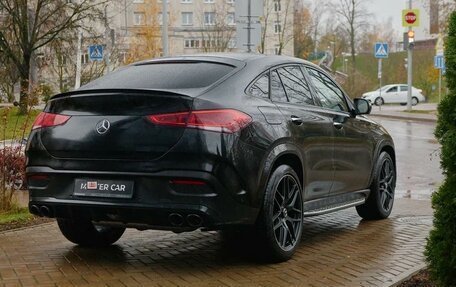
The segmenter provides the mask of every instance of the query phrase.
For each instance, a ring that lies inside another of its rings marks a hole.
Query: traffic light
[[[409,44],[413,44],[415,40],[415,32],[413,30],[409,30],[407,34],[408,34],[408,38]]]
[[[411,49],[414,47],[415,41],[415,32],[412,30],[409,31],[404,33],[403,42],[403,46],[404,50],[408,50],[410,47]]]

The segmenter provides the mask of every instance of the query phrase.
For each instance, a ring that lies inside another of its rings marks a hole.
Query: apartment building
[[[170,55],[178,55],[208,52],[222,52],[242,50],[244,43],[237,43],[235,0],[168,0],[168,19],[169,49]],[[145,34],[149,34],[148,44],[161,46],[162,10],[162,0],[118,0],[117,6],[112,4],[110,28],[116,30],[118,42],[132,43]],[[265,45],[260,45],[251,50],[257,52],[262,52],[266,54],[278,54],[293,55],[293,22],[294,0],[264,0],[264,14],[259,18],[262,25],[261,38]]]

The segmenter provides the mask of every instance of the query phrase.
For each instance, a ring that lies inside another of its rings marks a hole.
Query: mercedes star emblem
[[[110,122],[106,119],[103,120],[97,123],[96,128],[97,133],[101,135],[106,133],[109,130],[110,126]]]

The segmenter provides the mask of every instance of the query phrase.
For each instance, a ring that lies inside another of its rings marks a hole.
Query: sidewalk
[[[432,122],[437,122],[437,104],[433,103],[423,103],[413,107],[411,112],[405,112],[407,106],[395,105],[384,105],[380,107],[374,105],[371,112],[370,116],[383,117],[393,118],[407,120],[423,121]]]
[[[176,286],[311,286],[315,287],[334,286],[373,286],[386,287],[393,286],[425,267],[423,252],[427,237],[432,226],[432,211],[430,201],[397,198],[390,219],[375,221],[361,220],[354,208],[327,215],[305,218],[303,240],[296,254],[290,261],[278,264],[267,264],[252,257],[241,241],[235,250],[224,247],[218,234],[214,232],[195,232],[176,234],[170,232],[149,230],[141,232],[130,229],[114,247],[101,249],[88,249],[77,247],[64,239],[58,230],[56,222],[0,233],[0,286]]]

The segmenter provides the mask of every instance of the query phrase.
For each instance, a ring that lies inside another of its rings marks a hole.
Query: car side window
[[[387,92],[387,93],[391,93],[399,91],[398,90],[397,86],[390,88]]]
[[[269,98],[269,72],[268,72],[264,74],[258,79],[255,82],[249,89],[249,94],[255,97],[264,98]]]
[[[319,99],[323,107],[338,111],[342,111],[347,112],[349,111],[344,95],[342,91],[329,77],[322,73],[312,68],[305,67],[315,88],[317,94],[316,95]]]
[[[288,102],[287,96],[280,78],[277,72],[277,70],[275,70],[271,72],[271,100],[278,102]]]
[[[401,92],[408,91],[408,86],[401,86],[400,89]]]
[[[297,104],[306,104],[313,105],[314,103],[310,89],[299,66],[290,66],[277,69],[279,75],[289,101],[289,102]]]

